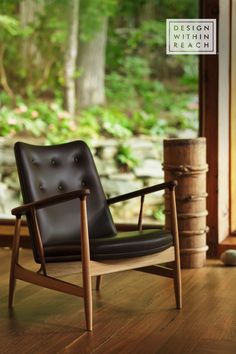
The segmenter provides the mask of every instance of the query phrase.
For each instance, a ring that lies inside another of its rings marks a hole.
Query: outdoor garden
[[[0,6],[0,217],[9,217],[10,209],[20,203],[20,193],[13,153],[14,142],[19,140],[37,144],[56,144],[79,139],[85,140],[92,149],[105,192],[109,196],[127,192],[163,181],[162,160],[162,143],[164,138],[175,137],[189,138],[198,136],[198,57],[191,55],[166,55],[166,18],[198,18],[198,1],[186,0],[179,1],[167,0],[1,0]],[[155,195],[147,200],[146,215],[149,222],[155,220],[163,222],[162,195]],[[125,210],[114,209],[115,220],[135,221],[137,217],[136,201],[125,205]]]

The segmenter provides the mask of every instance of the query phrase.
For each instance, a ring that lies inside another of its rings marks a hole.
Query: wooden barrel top
[[[170,139],[164,139],[164,146],[180,146],[191,145],[206,144],[206,138],[204,137],[198,137],[200,138],[190,139],[174,139],[176,138]]]

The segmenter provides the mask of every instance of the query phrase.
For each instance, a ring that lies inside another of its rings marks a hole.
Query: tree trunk
[[[68,6],[69,4],[69,29],[67,47],[65,61],[65,74],[66,96],[66,108],[71,115],[73,116],[75,112],[75,80],[74,75],[76,67],[76,63],[78,43],[78,35],[79,13],[79,4],[80,0],[70,0]]]
[[[88,42],[81,42],[81,40],[79,44],[78,59],[78,66],[81,76],[77,80],[77,92],[78,104],[79,108],[86,107],[90,105],[101,104],[105,104],[105,90],[104,86],[105,68],[105,54],[107,38],[107,31],[108,17],[104,17],[101,21],[101,26],[99,31],[95,33],[93,38]]]
[[[21,0],[20,5],[20,20],[22,27],[27,27],[25,26],[29,25],[35,21],[38,15],[38,14],[42,14],[44,10],[44,0],[39,1],[31,0]],[[40,52],[35,43],[34,38],[27,38],[23,40],[22,50],[22,54],[23,64],[27,70],[28,69],[30,68],[32,63],[33,63],[39,66],[42,61],[41,53]]]
[[[10,87],[8,83],[7,76],[4,65],[4,55],[6,47],[2,44],[0,42],[0,82],[3,88],[8,95],[13,98],[14,96],[14,94]]]

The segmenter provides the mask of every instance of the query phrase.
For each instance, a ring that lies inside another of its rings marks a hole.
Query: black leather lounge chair
[[[35,146],[20,142],[15,144],[15,153],[16,161],[24,204],[12,210],[12,214],[16,216],[15,232],[13,244],[10,276],[9,307],[12,307],[16,278],[48,288],[78,296],[84,298],[85,314],[87,330],[92,330],[92,303],[91,276],[97,276],[97,291],[100,286],[100,275],[130,269],[134,269],[173,278],[177,309],[182,307],[181,293],[181,281],[178,234],[175,200],[175,190],[176,182],[172,181],[143,189],[113,198],[106,199],[91,153],[87,145],[81,140],[54,146]],[[150,229],[142,229],[142,215],[144,195],[163,189],[169,189],[171,198],[172,230]],[[109,205],[135,197],[141,197],[141,204],[139,218],[136,231],[117,232],[110,213]],[[37,273],[24,268],[18,263],[21,219],[22,215],[26,215],[30,234],[35,262],[40,263],[40,269]],[[55,270],[60,268],[61,262],[65,271],[73,264],[77,269],[81,265],[83,280],[82,286],[78,286],[48,275],[51,268]],[[173,264],[171,267],[157,266],[163,263]]]

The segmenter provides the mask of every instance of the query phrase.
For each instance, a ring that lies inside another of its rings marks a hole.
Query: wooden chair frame
[[[177,182],[171,181],[115,197],[106,200],[109,205],[137,197],[141,197],[141,201],[138,225],[138,229],[142,231],[142,218],[144,199],[144,195],[165,189],[169,189],[170,193],[170,204],[172,219],[172,230],[174,245],[164,251],[151,255],[124,259],[97,261],[90,260],[90,253],[87,215],[86,198],[89,194],[89,190],[85,189],[54,196],[20,206],[12,210],[12,214],[16,216],[15,231],[13,242],[10,274],[9,291],[9,309],[13,304],[14,293],[16,281],[18,279],[44,287],[84,298],[84,302],[86,325],[88,331],[92,331],[92,284],[91,280],[93,276],[97,276],[96,289],[99,290],[101,282],[101,275],[121,271],[132,269],[172,278],[174,282],[176,305],[178,309],[182,309],[181,271],[180,266],[179,243],[177,219],[175,195],[175,189]],[[76,272],[82,271],[83,287],[75,285],[49,275],[50,272],[61,275],[65,272],[60,272],[60,263],[47,263],[45,262],[43,246],[37,219],[36,211],[41,208],[74,199],[80,198],[81,218],[81,262],[67,262],[66,267],[70,268],[68,274],[73,263]],[[20,238],[21,216],[30,213],[35,227],[38,247],[41,263],[40,270],[36,272],[26,269],[19,264],[19,252]],[[156,265],[170,262],[173,262],[173,267],[161,266]]]

